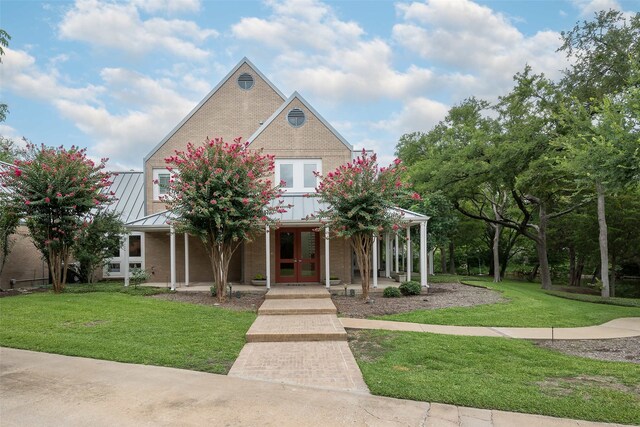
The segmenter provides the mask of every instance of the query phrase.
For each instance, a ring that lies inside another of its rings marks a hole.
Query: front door
[[[318,282],[320,269],[318,256],[319,252],[319,244],[318,233],[312,229],[296,228],[286,228],[277,230],[276,239],[276,282],[281,283]]]

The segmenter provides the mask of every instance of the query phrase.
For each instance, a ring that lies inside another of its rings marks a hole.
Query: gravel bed
[[[234,310],[243,311],[257,311],[264,300],[264,293],[253,293],[245,292],[241,293],[239,298],[235,296],[228,297],[224,303],[219,303],[216,297],[212,297],[209,292],[177,292],[175,293],[154,295],[149,297],[158,299],[204,305],[214,306],[218,306]]]
[[[381,293],[370,293],[371,302],[367,303],[362,300],[360,296],[350,297],[340,293],[332,292],[332,299],[342,317],[363,318],[374,316],[407,312],[418,310],[425,310],[452,307],[465,307],[506,301],[499,292],[480,287],[476,287],[462,284],[452,283],[445,284],[441,283],[431,284],[428,294],[415,296],[395,298],[384,298]]]
[[[539,346],[559,351],[566,354],[585,357],[600,360],[630,362],[640,364],[640,337],[630,337],[628,338],[620,338],[597,340],[535,340],[534,342]]]

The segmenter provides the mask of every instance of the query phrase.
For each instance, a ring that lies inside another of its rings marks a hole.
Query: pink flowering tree
[[[388,167],[378,167],[376,154],[370,155],[363,149],[361,156],[351,162],[339,167],[334,171],[326,174],[316,189],[316,197],[328,206],[315,215],[320,220],[324,228],[328,227],[333,236],[348,238],[355,253],[362,279],[363,299],[368,299],[369,292],[373,237],[387,231],[397,231],[403,224],[401,213],[391,208],[398,206],[411,199],[419,200],[420,196],[410,190],[409,185],[401,180],[405,170],[398,158]]]
[[[70,257],[86,218],[94,208],[109,203],[110,197],[102,191],[110,184],[110,175],[103,171],[106,159],[97,164],[87,158],[85,149],[41,146],[29,145],[24,159],[14,161],[14,166],[0,175],[0,184],[7,188],[9,195],[6,201],[25,220],[34,243],[48,263],[54,291],[58,293],[62,291],[66,282],[67,270]]]
[[[285,211],[282,200],[275,202],[283,194],[279,185],[274,186],[271,178],[274,168],[274,156],[263,155],[261,151],[248,150],[248,143],[241,142],[239,138],[232,143],[226,143],[217,138],[198,146],[189,143],[185,151],[176,151],[174,155],[165,159],[168,170],[172,172],[168,194],[163,198],[168,207],[177,217],[175,223],[178,229],[199,237],[207,250],[211,263],[218,300],[224,301],[230,260],[242,241],[251,241],[258,233],[265,231],[265,225],[274,225],[271,214]]]

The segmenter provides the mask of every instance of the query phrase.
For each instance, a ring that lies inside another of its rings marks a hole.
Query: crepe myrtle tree
[[[65,286],[70,257],[82,230],[85,218],[95,209],[110,203],[111,197],[102,190],[111,184],[109,174],[103,171],[107,159],[102,159],[98,165],[86,156],[86,150],[73,146],[69,150],[61,146],[56,148],[43,145],[37,146],[28,143],[26,154],[23,159],[15,160],[13,166],[0,175],[1,184],[8,188],[10,195],[7,201],[15,210],[18,215],[24,218],[34,243],[48,263],[54,291],[59,294]]]
[[[322,229],[328,228],[334,236],[348,238],[355,253],[362,279],[362,291],[364,300],[368,299],[370,280],[371,260],[373,237],[385,231],[397,231],[403,224],[402,215],[391,208],[411,199],[420,200],[420,195],[410,190],[410,185],[402,181],[405,169],[398,158],[388,167],[378,167],[376,154],[370,154],[363,150],[360,156],[353,161],[340,166],[335,171],[327,173],[324,177],[319,173],[315,174],[322,179],[316,190],[316,197],[328,207],[319,211],[314,217],[322,222]]]
[[[269,215],[278,212],[286,212],[286,207],[281,199],[282,191],[280,185],[275,185],[270,178],[274,170],[274,155],[265,155],[260,151],[248,149],[248,142],[242,142],[239,137],[232,143],[226,143],[219,137],[198,146],[188,143],[186,151],[175,151],[175,155],[166,158],[167,168],[172,173],[164,201],[177,218],[174,222],[178,230],[197,236],[203,243],[210,259],[218,301],[224,301],[228,274],[229,263],[233,254],[243,241],[250,241],[258,234],[264,231],[266,225],[272,226],[276,223]]]

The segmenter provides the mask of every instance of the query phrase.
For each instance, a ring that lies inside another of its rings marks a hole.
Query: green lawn
[[[465,283],[483,286],[502,292],[508,302],[475,306],[416,311],[379,317],[379,319],[431,324],[470,326],[550,327],[575,327],[601,324],[616,318],[625,317],[640,317],[640,307],[625,307],[572,300],[551,295],[542,291],[539,284],[534,283],[511,281],[504,281],[500,283],[493,283],[489,281],[465,281]]]
[[[164,301],[144,297],[111,292],[71,293],[62,294],[42,293],[0,299],[0,346],[124,362],[165,366],[225,374],[234,362],[245,342],[245,334],[257,315],[251,312],[237,312],[214,307]]]
[[[413,400],[445,403],[480,408],[496,409],[589,420],[634,424],[640,424],[640,365],[620,362],[605,362],[566,355],[539,347],[528,341],[499,338],[452,336],[409,332],[359,331],[350,333],[350,344],[368,386],[373,394]]]

